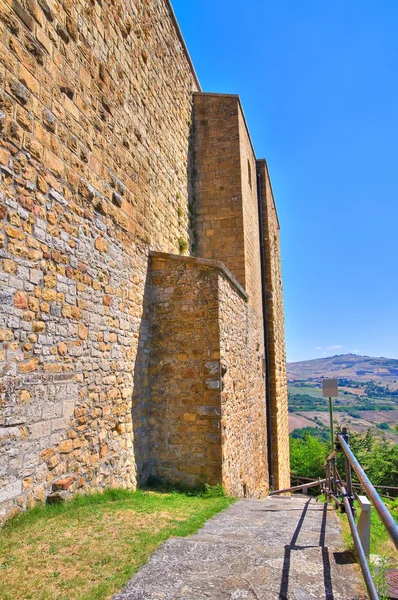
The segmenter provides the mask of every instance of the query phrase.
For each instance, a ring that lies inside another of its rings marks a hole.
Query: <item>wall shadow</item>
[[[334,560],[336,564],[341,565],[351,564],[355,564],[358,562],[357,561],[354,554],[351,550],[347,550],[343,551],[338,551],[333,553]]]
[[[333,589],[332,585],[331,572],[330,562],[328,549],[325,545],[326,532],[327,518],[327,504],[325,501],[323,508],[321,528],[319,544],[322,549],[322,554],[323,572],[324,580],[325,596],[326,600],[334,600]]]
[[[199,239],[196,226],[197,205],[196,190],[196,177],[195,154],[195,110],[194,99],[193,97],[191,113],[191,119],[189,128],[188,147],[187,176],[187,188],[188,208],[189,230],[190,254],[193,256],[197,256],[198,246]]]
[[[290,544],[285,546],[283,568],[279,596],[279,600],[288,600],[288,592],[290,569],[292,551],[299,551],[308,548],[313,548],[316,546],[303,546],[297,545],[297,540],[305,518],[311,498],[306,503],[303,509],[298,523],[291,540]],[[331,573],[330,560],[327,546],[325,544],[327,517],[327,504],[325,503],[323,509],[319,543],[321,548],[325,596],[325,600],[334,600]]]
[[[151,426],[149,421],[151,397],[150,378],[150,370],[152,350],[153,309],[152,302],[152,276],[151,259],[149,255],[143,298],[143,312],[140,324],[138,338],[138,346],[134,369],[132,401],[132,418],[134,438],[133,444],[138,487],[145,486],[152,473],[153,463],[151,456]],[[190,255],[196,255],[198,236],[196,230],[195,159],[194,142],[195,136],[194,113],[194,102],[192,102],[191,119],[189,127],[187,173],[187,200],[188,210]]]
[[[288,600],[288,591],[290,568],[291,558],[291,554],[292,550],[299,550],[301,547],[295,546],[302,526],[307,512],[309,504],[311,500],[310,498],[306,503],[302,511],[299,521],[295,530],[292,538],[290,544],[285,546],[283,567],[279,597],[280,600]]]
[[[148,265],[144,287],[143,304],[143,311],[139,329],[138,342],[138,346],[134,369],[133,389],[132,398],[132,420],[134,439],[133,445],[137,476],[137,487],[145,485],[151,473],[151,465],[149,437],[149,415],[150,393],[150,379],[149,375],[151,340],[151,260],[148,256]]]

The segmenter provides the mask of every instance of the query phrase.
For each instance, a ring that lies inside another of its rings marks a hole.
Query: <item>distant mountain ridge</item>
[[[325,358],[320,358],[304,361],[287,363],[287,376],[289,381],[305,380],[310,379],[320,379],[324,377],[335,378],[345,378],[357,381],[380,381],[386,384],[398,381],[398,359],[392,359],[381,357],[373,357],[350,354],[344,354]]]

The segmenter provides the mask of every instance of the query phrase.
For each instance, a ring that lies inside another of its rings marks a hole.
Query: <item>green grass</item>
[[[323,394],[321,389],[314,386],[315,387],[309,386],[305,386],[301,387],[301,386],[288,385],[288,391],[292,394],[299,394],[303,395],[307,394],[316,398],[322,398]]]
[[[379,516],[376,511],[372,508],[371,513],[371,553],[381,556],[394,563],[394,566],[398,567],[398,555]],[[395,520],[398,524],[398,499],[392,500],[393,501],[384,499],[385,503],[389,509]]]
[[[108,490],[102,494],[79,496],[66,504],[52,506],[40,505],[8,521],[0,532],[0,600],[104,600],[112,597],[149,557],[156,547],[171,536],[187,536],[198,530],[205,521],[231,504],[234,500],[223,496],[221,489],[208,488],[199,494],[176,492],[164,493],[149,491]]]
[[[372,506],[371,513],[371,528],[370,553],[375,554],[387,560],[394,567],[398,567],[398,554],[379,516]],[[339,513],[343,524],[344,539],[348,547],[354,551],[354,547],[347,518],[344,514]],[[392,500],[384,500],[394,518],[398,523],[398,499]],[[356,521],[358,520],[360,512],[359,504],[355,500],[356,514]]]
[[[371,513],[371,526],[370,553],[380,557],[380,566],[376,567],[370,563],[372,575],[381,600],[388,600],[387,589],[384,575],[387,568],[398,568],[398,554],[376,510],[372,506]],[[350,529],[346,515],[338,512],[342,523],[344,543],[354,556],[356,555],[355,547],[351,535]],[[398,499],[390,500],[383,499],[396,521],[398,522]],[[356,521],[358,520],[360,512],[359,504],[355,500],[356,514]]]

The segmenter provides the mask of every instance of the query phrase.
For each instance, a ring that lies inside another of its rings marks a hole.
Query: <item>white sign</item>
[[[336,379],[323,379],[322,386],[323,393],[323,397],[338,397],[338,380]]]

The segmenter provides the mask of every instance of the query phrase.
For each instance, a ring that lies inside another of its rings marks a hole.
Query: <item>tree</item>
[[[351,450],[366,473],[373,485],[398,486],[398,445],[376,435],[369,429],[366,434],[351,434],[350,439]],[[291,472],[297,475],[310,478],[325,477],[325,472],[323,466],[330,451],[329,442],[323,440],[307,431],[301,433],[301,437],[290,437],[290,458]],[[337,458],[337,466],[340,474],[345,480],[345,462],[343,452],[339,452]],[[359,482],[353,470],[352,477],[354,482]]]
[[[398,486],[398,445],[376,435],[369,429],[365,436],[358,434],[351,434],[350,439],[350,446],[353,453],[371,481],[375,485]],[[345,477],[344,458],[341,452],[338,458],[338,467],[342,476]],[[354,482],[358,481],[354,471],[352,471],[352,477]]]
[[[291,471],[297,475],[311,478],[324,477],[325,472],[323,466],[328,455],[329,451],[328,444],[322,441],[318,438],[312,436],[307,432],[303,438],[297,439],[290,437],[290,459]]]

